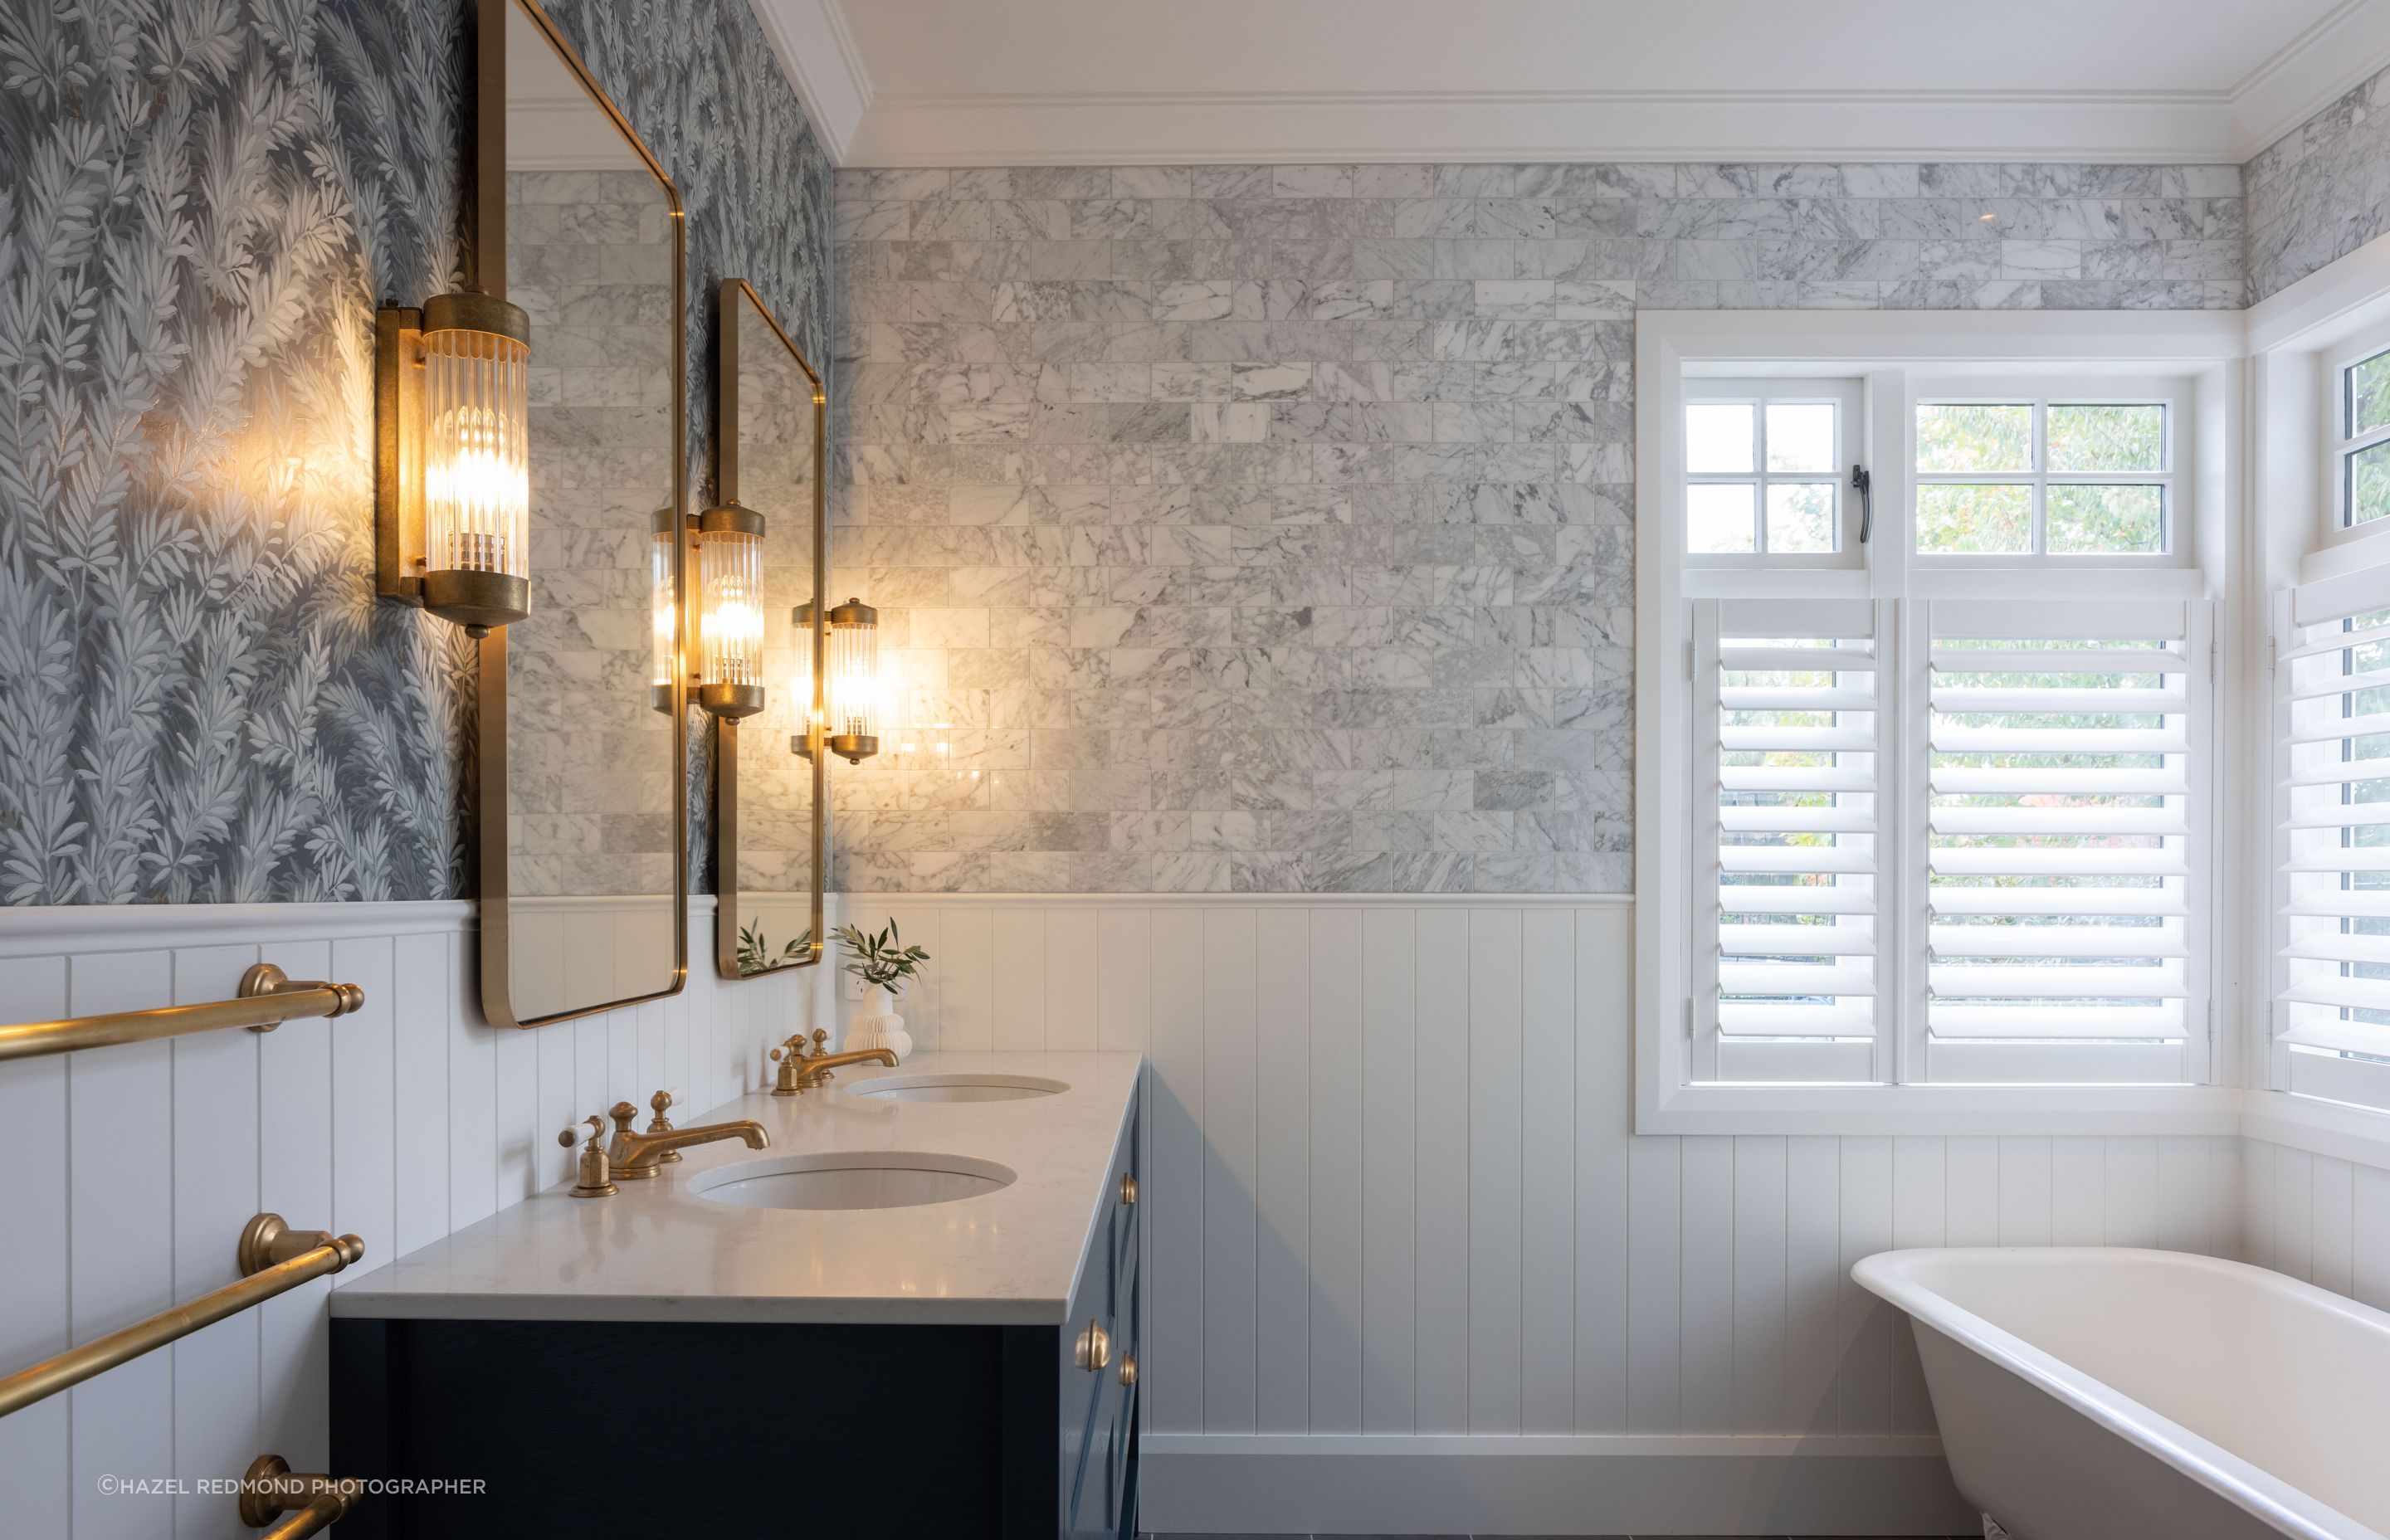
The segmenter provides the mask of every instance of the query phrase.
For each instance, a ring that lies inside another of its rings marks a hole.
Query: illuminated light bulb
[[[652,709],[668,715],[674,712],[674,684],[677,672],[678,610],[674,593],[674,559],[681,528],[681,518],[673,508],[658,510],[652,518],[649,557],[652,628],[650,697]]]
[[[762,711],[766,701],[763,675],[763,556],[765,523],[762,515],[736,504],[708,508],[697,521],[701,604],[699,612],[699,702],[718,717],[734,720]]]
[[[877,610],[853,597],[829,610],[825,690],[829,745],[831,751],[855,764],[876,753],[886,704],[880,663]]]
[[[474,635],[528,617],[530,610],[528,435],[528,317],[518,306],[468,290],[436,297],[424,307],[422,356],[424,550],[420,597],[426,609],[468,627]]]

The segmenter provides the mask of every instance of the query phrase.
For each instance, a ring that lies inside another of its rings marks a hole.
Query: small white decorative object
[[[900,1060],[910,1056],[914,1043],[905,1029],[904,1018],[894,1011],[894,1000],[884,987],[867,986],[865,992],[866,1013],[851,1023],[843,1046],[847,1052],[884,1047],[893,1051]]]
[[[867,1013],[852,1024],[844,1041],[848,1051],[885,1047],[901,1059],[911,1052],[912,1042],[893,1007],[896,997],[931,956],[923,947],[903,943],[893,918],[875,934],[850,923],[833,932],[849,959],[842,970],[861,980],[866,991]]]

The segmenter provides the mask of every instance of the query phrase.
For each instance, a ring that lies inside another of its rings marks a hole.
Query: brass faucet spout
[[[636,1111],[625,1101],[612,1110],[617,1124],[609,1152],[615,1179],[640,1179],[655,1175],[663,1158],[671,1152],[687,1147],[726,1139],[739,1138],[750,1149],[760,1149],[769,1147],[768,1132],[755,1120],[738,1120],[720,1123],[671,1129],[658,1133],[638,1133],[627,1126]]]
[[[772,1096],[794,1096],[829,1082],[833,1069],[853,1064],[875,1061],[893,1068],[900,1063],[893,1049],[882,1047],[831,1053],[825,1050],[827,1033],[817,1029],[813,1035],[815,1053],[805,1055],[805,1036],[801,1031],[770,1053],[770,1059],[777,1064],[777,1081]]]

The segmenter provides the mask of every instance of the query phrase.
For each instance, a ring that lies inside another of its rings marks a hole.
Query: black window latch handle
[[[1864,467],[1855,464],[1851,467],[1850,486],[1858,494],[1862,507],[1862,519],[1859,540],[1863,545],[1871,538],[1872,515],[1871,497],[1871,475]]]

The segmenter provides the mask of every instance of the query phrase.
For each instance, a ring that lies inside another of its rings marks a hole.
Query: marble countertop
[[[694,1147],[655,1179],[621,1183],[614,1197],[575,1200],[564,1182],[384,1266],[336,1279],[331,1314],[351,1318],[1060,1324],[1099,1216],[1112,1200],[1109,1164],[1143,1060],[1137,1053],[919,1053],[896,1071],[874,1065],[841,1068],[833,1084],[790,1098],[754,1093],[699,1114],[675,1115],[679,1127],[752,1117],[768,1130],[770,1149],[752,1151],[734,1138]],[[956,1155],[997,1162],[1019,1174],[1010,1186],[965,1200],[876,1210],[790,1211],[732,1206],[684,1190],[692,1177],[722,1166],[794,1153],[887,1151]],[[874,1077],[959,1072],[1006,1072],[1067,1081],[1069,1091],[1008,1102],[909,1102],[852,1094]]]

